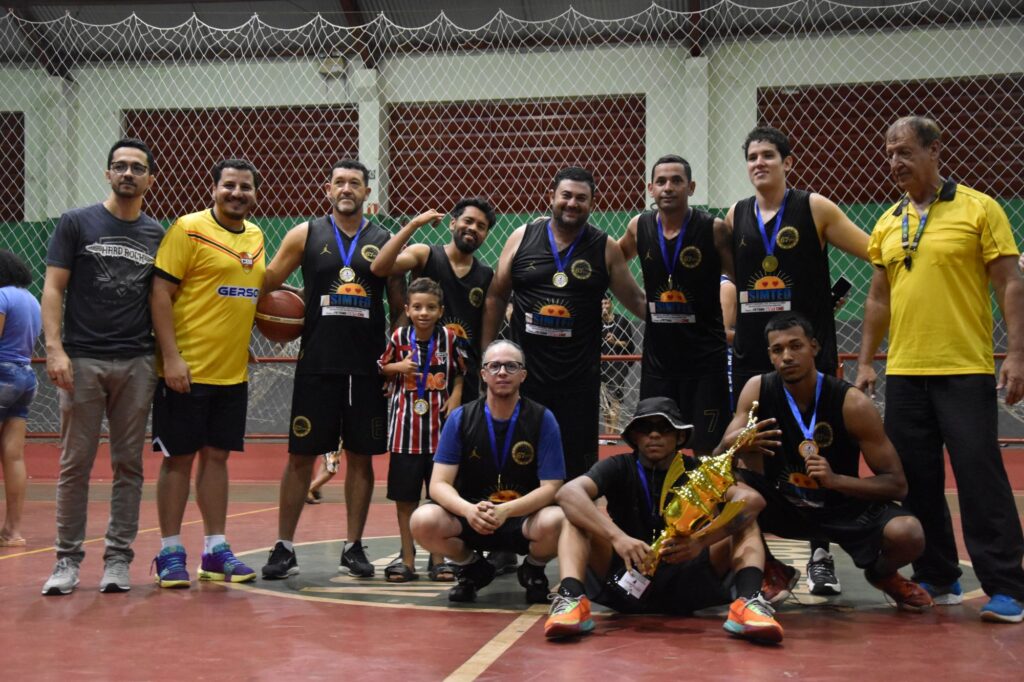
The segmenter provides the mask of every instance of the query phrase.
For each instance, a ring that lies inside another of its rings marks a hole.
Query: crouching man
[[[480,556],[481,551],[512,551],[527,557],[518,570],[518,580],[525,589],[528,603],[546,603],[549,589],[543,567],[556,553],[563,516],[559,507],[551,506],[566,474],[559,427],[552,413],[538,403],[520,397],[519,388],[527,374],[523,351],[511,341],[495,341],[483,352],[481,376],[487,388],[485,397],[455,409],[442,427],[428,493],[435,504],[422,505],[411,516],[411,529],[416,542],[431,553],[443,554],[453,563],[458,582],[449,592],[450,602],[474,602],[477,591],[492,582],[496,568]]]
[[[684,443],[694,427],[683,422],[674,400],[662,397],[641,399],[634,416],[622,433],[623,440],[634,448],[632,453],[614,456],[596,463],[589,472],[565,484],[556,497],[566,516],[558,548],[561,582],[545,626],[545,636],[553,638],[586,633],[595,627],[590,615],[590,599],[621,612],[684,615],[713,605],[732,604],[724,628],[737,636],[760,641],[780,642],[784,631],[774,619],[772,607],[759,595],[763,574],[764,550],[754,519],[764,506],[761,496],[741,483],[728,488],[724,499],[747,501],[740,514],[722,528],[700,538],[677,536],[662,543],[657,568],[649,580],[638,572],[652,556],[650,541],[664,529],[666,523],[660,513],[660,493],[675,453]],[[607,498],[607,515],[595,503],[599,497]],[[685,473],[672,482],[674,487],[686,481]],[[691,470],[698,464],[691,460],[686,467]]]

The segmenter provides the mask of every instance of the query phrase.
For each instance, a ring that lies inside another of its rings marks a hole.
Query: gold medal
[[[816,442],[809,439],[804,439],[798,446],[798,452],[805,460],[811,456],[819,454],[819,448]]]
[[[347,266],[342,268],[339,272],[339,276],[342,281],[348,283],[354,281],[355,277],[355,271],[350,267]]]
[[[489,495],[488,499],[495,504],[499,504],[515,500],[519,498],[520,494],[514,490],[506,489],[498,489]]]
[[[762,266],[765,271],[770,273],[776,271],[778,268],[778,259],[774,255],[768,254],[762,261]]]
[[[555,287],[562,288],[566,287],[568,283],[568,276],[563,272],[556,272],[552,278],[552,282]]]
[[[429,405],[427,400],[421,398],[416,400],[413,405],[413,410],[416,414],[421,416],[426,414],[429,410]]]

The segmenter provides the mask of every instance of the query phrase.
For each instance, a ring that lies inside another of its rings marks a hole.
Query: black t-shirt
[[[481,340],[483,304],[494,273],[492,269],[474,257],[470,270],[461,278],[456,275],[442,245],[432,245],[422,272],[414,273],[414,277],[422,276],[427,277],[439,283],[443,291],[445,311],[440,323],[452,330],[463,345],[467,358],[463,398],[465,403],[476,398],[481,356]]]
[[[309,221],[307,237],[302,261],[306,314],[296,372],[302,374],[341,374],[364,375],[377,374],[377,363],[387,343],[384,304],[387,278],[375,276],[370,270],[370,265],[390,237],[390,233],[369,220],[359,235],[350,264],[356,275],[351,282],[342,281],[341,274],[343,263],[335,236],[340,234],[343,249],[349,250],[352,239],[337,231],[327,216]]]
[[[47,265],[71,270],[66,292],[62,332],[65,351],[71,357],[128,358],[153,353],[155,344],[152,329],[149,302],[150,284],[155,255],[165,232],[158,222],[144,214],[131,223],[115,218],[101,203],[71,210],[62,215],[50,241],[46,259]]]
[[[720,374],[725,371],[727,347],[723,323],[720,296],[721,261],[714,242],[714,217],[703,211],[692,209],[685,233],[665,241],[667,256],[672,259],[678,244],[679,251],[671,278],[665,266],[658,235],[657,211],[648,211],[641,214],[637,226],[637,248],[642,270],[647,306],[642,367],[645,374],[668,378],[691,377],[709,374]]]
[[[598,497],[606,497],[607,511],[614,524],[631,537],[650,543],[665,527],[664,520],[657,512],[666,471],[644,468],[647,484],[646,490],[638,469],[638,455],[634,452],[610,457],[600,461],[585,474],[594,481],[598,490]],[[694,469],[698,464],[687,457],[687,469]],[[684,473],[673,485],[678,485],[687,479]]]
[[[763,265],[766,253],[755,215],[755,197],[750,197],[737,203],[734,210],[733,248],[738,300],[736,331],[733,348],[735,372],[748,375],[772,371],[763,330],[773,315],[784,310],[799,312],[810,320],[821,348],[816,361],[819,370],[834,375],[837,368],[837,351],[827,247],[822,247],[810,208],[810,192],[790,189],[781,223],[775,238],[774,256],[778,262],[777,268],[769,273]],[[769,237],[775,222],[774,216],[764,224]]]
[[[551,281],[557,270],[548,239],[547,217],[527,225],[523,239],[511,264],[511,276],[514,293],[511,326],[512,337],[525,351],[530,384],[566,388],[599,382],[601,343],[601,303],[609,283],[605,254],[607,234],[589,225],[583,227],[583,233],[566,265],[565,273],[569,281],[565,287],[556,287]],[[568,247],[560,252],[560,257],[565,258]]]
[[[805,437],[792,412],[785,394],[784,383],[776,371],[761,376],[758,419],[776,418],[782,431],[782,447],[774,449],[776,455],[764,457],[765,478],[797,506],[810,509],[819,508],[835,509],[851,503],[863,504],[834,491],[820,488],[807,475],[802,456],[798,453],[798,445]],[[854,477],[859,476],[860,445],[846,432],[842,409],[846,394],[853,386],[845,381],[826,374],[823,378],[821,392],[817,405],[816,425],[812,433],[820,454],[828,461],[834,473]],[[801,413],[804,425],[808,424],[814,408],[810,407]]]

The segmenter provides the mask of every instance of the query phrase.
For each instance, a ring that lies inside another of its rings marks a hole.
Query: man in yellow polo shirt
[[[158,584],[162,587],[190,587],[185,551],[180,538],[182,520],[188,499],[192,466],[197,454],[196,497],[204,523],[205,537],[199,579],[242,583],[256,578],[253,570],[235,558],[225,537],[228,487],[227,459],[230,451],[243,449],[247,406],[248,350],[256,303],[265,272],[263,231],[246,219],[255,206],[260,176],[250,161],[229,158],[216,164],[212,171],[214,208],[180,217],[168,230],[157,252],[151,298],[152,320],[158,344],[157,366],[159,377],[154,399],[153,420],[154,449],[165,455],[157,486],[157,502],[163,549],[156,558]]]
[[[984,621],[1021,622],[1024,617],[1024,537],[997,440],[997,389],[1006,388],[1006,404],[1016,403],[1024,394],[1024,284],[1017,266],[1018,252],[1005,212],[991,197],[940,176],[941,130],[932,119],[915,116],[898,119],[886,132],[886,150],[892,176],[905,196],[878,219],[870,239],[869,255],[875,269],[867,302],[856,386],[873,393],[876,377],[871,360],[889,329],[885,427],[902,460],[910,491],[903,505],[922,521],[927,547],[914,566],[914,580],[931,593],[936,604],[959,604],[962,600],[957,550],[945,497],[943,445],[947,448],[956,480],[966,546],[982,587],[991,600],[980,610]],[[991,282],[1008,331],[1008,349],[996,385],[992,343],[993,323],[988,290]]]

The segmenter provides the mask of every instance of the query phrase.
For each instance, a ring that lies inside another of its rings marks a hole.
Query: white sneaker
[[[53,572],[42,588],[42,595],[66,595],[71,593],[79,583],[79,566],[72,559],[64,557],[58,560],[55,565]]]
[[[129,563],[125,560],[121,558],[113,558],[106,561],[103,575],[100,582],[99,591],[105,593],[116,593],[129,591],[131,588],[129,570]]]

